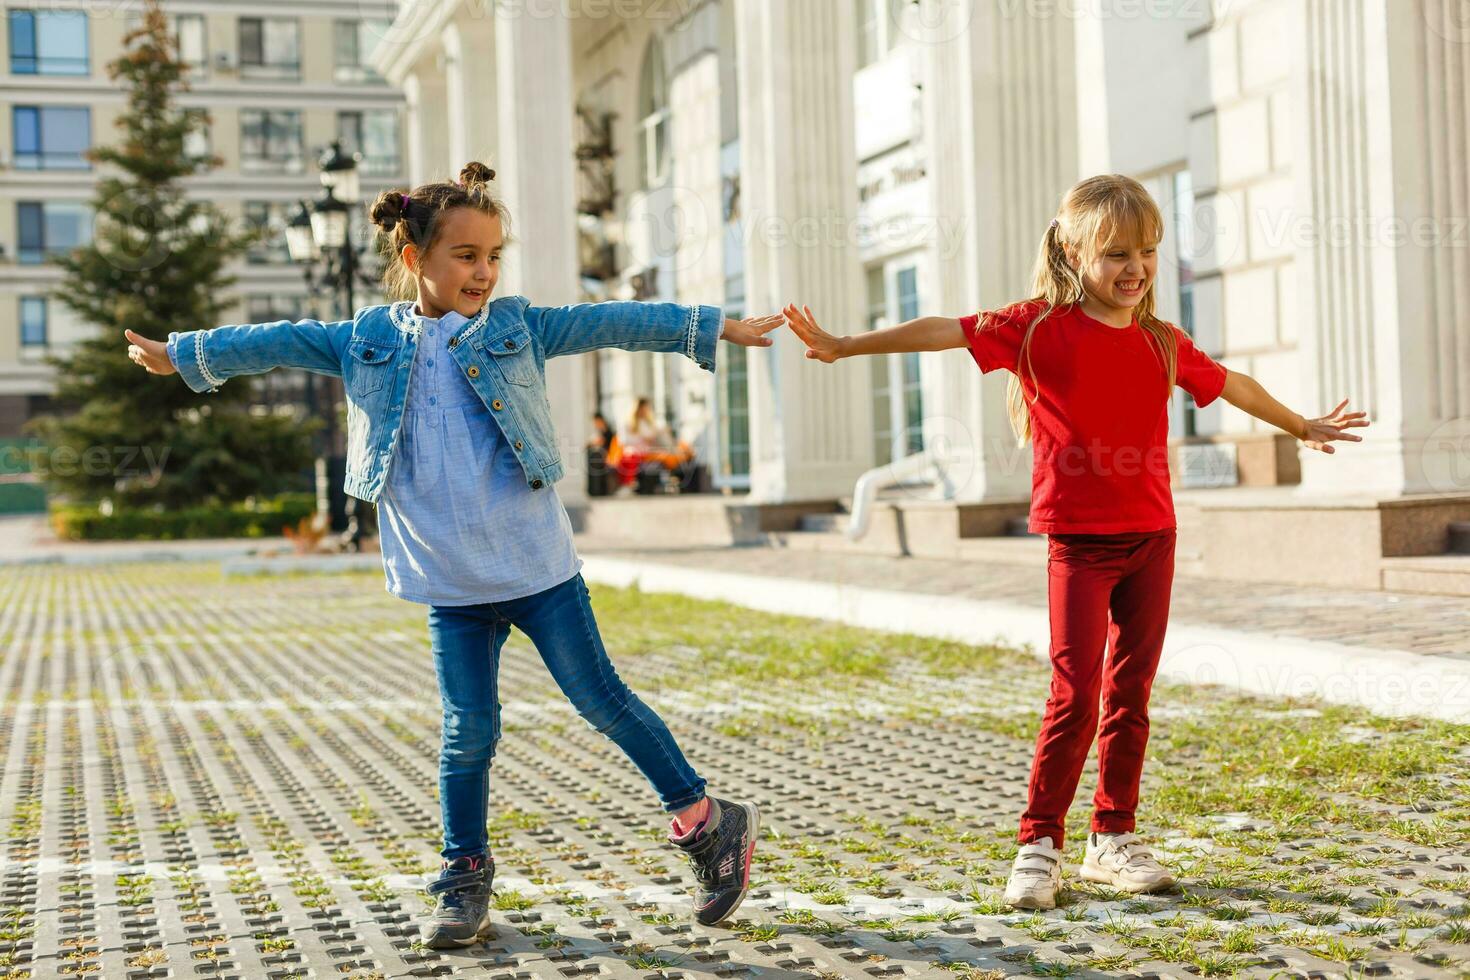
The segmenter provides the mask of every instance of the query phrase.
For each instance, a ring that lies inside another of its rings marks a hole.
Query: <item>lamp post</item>
[[[340,292],[346,319],[355,314],[355,286],[363,273],[351,232],[351,216],[361,198],[358,167],[359,154],[344,154],[340,141],[333,141],[320,157],[322,192],[313,202],[301,201],[298,210],[286,227],[287,247],[292,260],[302,265],[307,289],[313,297],[323,292],[334,296]],[[336,453],[336,410],[335,383],[328,378],[326,385],[329,392],[326,419],[327,452],[318,461],[318,498],[321,502],[325,489],[330,525],[334,530],[346,530],[356,548],[362,536],[355,500],[348,500],[342,488],[346,460]],[[315,384],[312,376],[308,374],[308,403],[315,412]]]

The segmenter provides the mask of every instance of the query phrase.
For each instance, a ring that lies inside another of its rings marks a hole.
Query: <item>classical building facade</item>
[[[1470,403],[1470,332],[1458,298],[1467,281],[1465,44],[1452,0],[1174,0],[1076,3],[867,0],[577,0],[573,2],[420,0],[404,5],[375,63],[408,99],[409,174],[414,181],[453,172],[468,158],[499,168],[519,239],[506,284],[546,303],[625,296],[723,304],[735,314],[806,302],[833,331],[860,331],[926,313],[960,314],[1025,296],[1038,243],[1064,189],[1086,174],[1126,172],[1149,186],[1169,222],[1158,284],[1161,311],[1228,366],[1253,375],[1293,408],[1319,415],[1346,397],[1376,420],[1366,443],[1327,459],[1220,402],[1198,411],[1181,392],[1171,416],[1181,485],[1298,485],[1303,497],[1464,492]],[[715,379],[678,360],[611,351],[560,369],[569,445],[595,408],[618,424],[639,395],[714,462],[717,484],[772,502],[844,497],[865,470],[927,450],[949,456],[954,499],[976,503],[1026,495],[1030,462],[1009,437],[1002,376],[981,378],[965,355],[952,351],[817,367],[789,335],[769,351],[723,352]]]

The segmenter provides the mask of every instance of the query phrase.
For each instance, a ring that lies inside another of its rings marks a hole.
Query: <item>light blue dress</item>
[[[470,605],[522,598],[559,585],[580,572],[570,520],[552,485],[533,492],[528,486],[512,448],[505,441],[499,426],[447,350],[447,342],[468,320],[454,310],[437,319],[418,317],[420,336],[405,402],[404,418],[377,513],[387,592],[404,599],[432,605]]]

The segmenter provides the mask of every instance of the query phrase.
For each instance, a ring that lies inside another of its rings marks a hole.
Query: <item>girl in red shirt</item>
[[[808,347],[807,357],[829,363],[846,356],[968,348],[981,371],[1009,370],[1009,416],[1020,445],[1033,441],[1033,490],[1029,530],[1048,535],[1048,590],[1053,676],[1036,750],[1006,901],[1020,908],[1054,908],[1060,880],[1065,821],[1094,735],[1098,740],[1100,776],[1082,869],[1082,877],[1134,893],[1167,888],[1175,880],[1133,830],[1149,722],[1147,706],[1165,635],[1174,565],[1175,521],[1167,461],[1168,405],[1174,385],[1183,387],[1201,408],[1218,398],[1297,437],[1309,449],[1333,454],[1332,441],[1362,441],[1347,429],[1369,425],[1364,412],[1348,412],[1346,399],[1327,415],[1309,420],[1280,404],[1253,378],[1227,369],[1199,350],[1183,330],[1156,317],[1155,278],[1164,225],[1160,210],[1141,183],[1112,174],[1088,179],[1069,190],[1042,240],[1031,300],[960,318],[926,316],[889,328],[839,338],[821,330],[808,307],[785,309],[786,321]]]

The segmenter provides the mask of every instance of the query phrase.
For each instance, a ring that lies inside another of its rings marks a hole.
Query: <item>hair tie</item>
[[[1050,225],[1051,228],[1057,228],[1059,225],[1059,220],[1055,218],[1051,220]]]
[[[400,195],[403,209],[409,205],[409,195],[405,193],[401,193]]]

